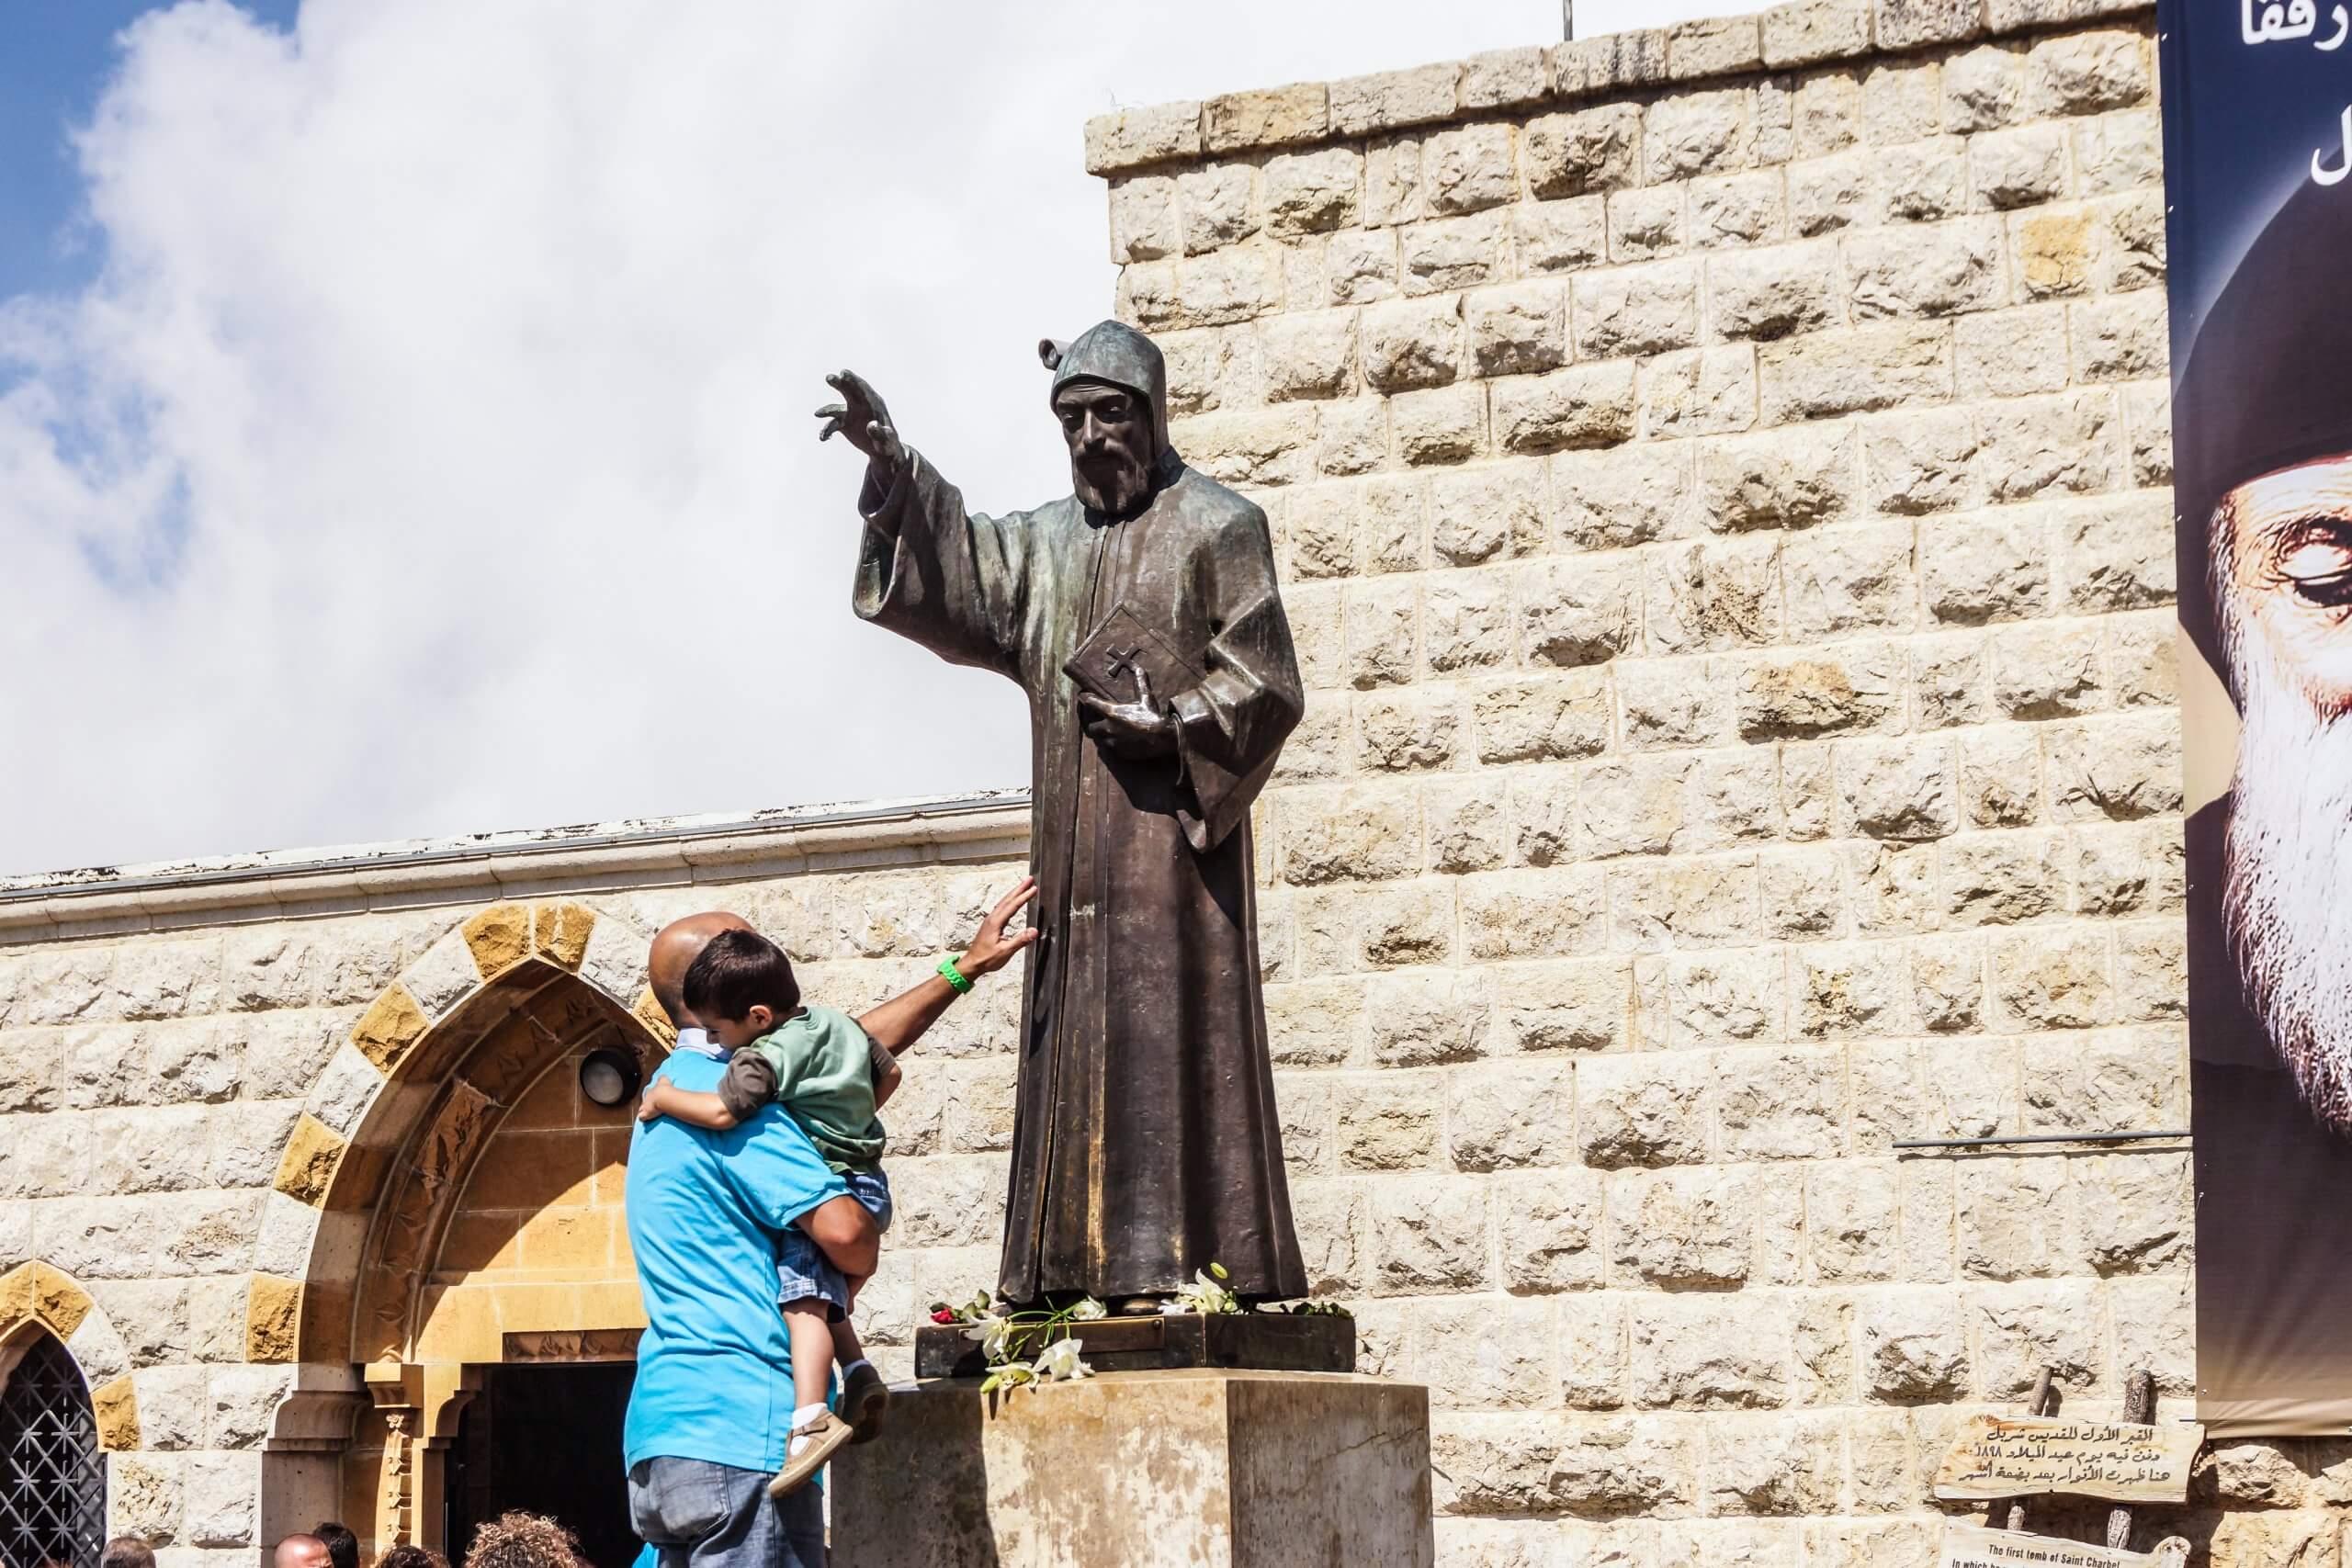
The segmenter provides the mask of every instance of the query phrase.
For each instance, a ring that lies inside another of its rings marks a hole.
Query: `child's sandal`
[[[787,1460],[783,1469],[767,1485],[770,1497],[780,1498],[798,1490],[821,1470],[833,1452],[852,1439],[852,1428],[828,1409],[792,1431],[792,1439],[808,1438],[795,1453],[789,1440],[787,1444]]]

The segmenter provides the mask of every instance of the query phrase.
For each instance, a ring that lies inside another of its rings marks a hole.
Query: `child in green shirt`
[[[890,1223],[893,1201],[879,1163],[886,1137],[876,1111],[899,1081],[902,1070],[854,1020],[831,1009],[802,1005],[789,961],[774,943],[750,931],[729,931],[713,937],[684,976],[684,1003],[715,1043],[733,1052],[717,1093],[697,1093],[656,1077],[639,1109],[643,1120],[666,1114],[710,1130],[729,1130],[772,1101],[781,1106],[884,1231]],[[865,1277],[845,1278],[808,1235],[796,1227],[786,1230],[778,1253],[779,1303],[790,1335],[796,1409],[786,1464],[769,1489],[779,1497],[805,1483],[838,1447],[876,1419],[888,1392],[865,1355],[848,1315]],[[826,1405],[831,1369],[837,1359],[843,1368],[842,1412],[837,1416]]]

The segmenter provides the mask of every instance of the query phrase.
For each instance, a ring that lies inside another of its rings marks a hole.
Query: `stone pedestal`
[[[976,1380],[944,1380],[897,1387],[885,1436],[874,1444],[842,1450],[831,1469],[832,1556],[836,1568],[1428,1568],[1433,1560],[1427,1391],[1421,1387],[1353,1375],[1193,1369],[1102,1373],[1080,1382],[981,1395]]]
[[[1249,1312],[1227,1314],[1159,1314],[1137,1317],[1109,1317],[1069,1323],[1054,1330],[1053,1338],[1068,1337],[1078,1343],[1080,1355],[1096,1372],[1216,1367],[1295,1372],[1353,1372],[1358,1332],[1353,1317],[1342,1314]],[[918,1379],[979,1378],[989,1370],[981,1346],[967,1337],[966,1326],[924,1325],[917,1331],[915,1373]],[[1014,1359],[1029,1359],[1045,1347],[1042,1338],[1023,1338],[1012,1347]]]

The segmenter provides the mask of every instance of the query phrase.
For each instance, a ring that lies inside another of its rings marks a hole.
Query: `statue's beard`
[[[2245,705],[2226,846],[2223,905],[2225,928],[2247,997],[2314,1116],[2340,1135],[2352,1137],[2352,722],[2322,717],[2294,686],[2251,652],[2252,638],[2232,637],[2230,660]]]
[[[1084,505],[1100,513],[1121,518],[1130,513],[1148,497],[1150,465],[1147,458],[1130,450],[1119,447],[1099,457],[1073,459],[1071,468],[1076,495]]]

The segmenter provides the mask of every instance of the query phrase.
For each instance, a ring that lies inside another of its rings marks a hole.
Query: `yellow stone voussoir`
[[[274,1183],[276,1190],[314,1208],[323,1206],[347,1146],[346,1140],[307,1113],[300,1116],[286,1147]]]
[[[529,906],[517,902],[497,904],[479,912],[465,922],[462,931],[477,969],[485,981],[494,979],[531,955],[533,944],[532,916]]]
[[[112,1452],[135,1451],[141,1445],[141,1433],[132,1379],[126,1373],[100,1386],[90,1393],[99,1445],[103,1450]]]
[[[632,1010],[634,1016],[643,1023],[665,1050],[675,1045],[676,1032],[661,1007],[650,985],[640,994]]]
[[[47,1262],[37,1261],[28,1265],[31,1281],[31,1313],[62,1341],[70,1337],[94,1307],[92,1298],[74,1280]]]
[[[396,983],[378,997],[352,1030],[351,1043],[380,1072],[389,1077],[399,1062],[425,1033],[429,1024],[420,1007],[403,986]]]
[[[35,1317],[34,1263],[27,1262],[0,1275],[0,1334],[16,1325]]]
[[[533,908],[533,950],[538,957],[575,974],[584,958],[585,949],[597,917],[593,910],[576,903],[541,902]]]
[[[252,1277],[249,1292],[245,1343],[245,1360],[254,1363],[285,1364],[298,1360],[299,1346],[298,1332],[302,1289],[300,1282],[259,1272]]]

